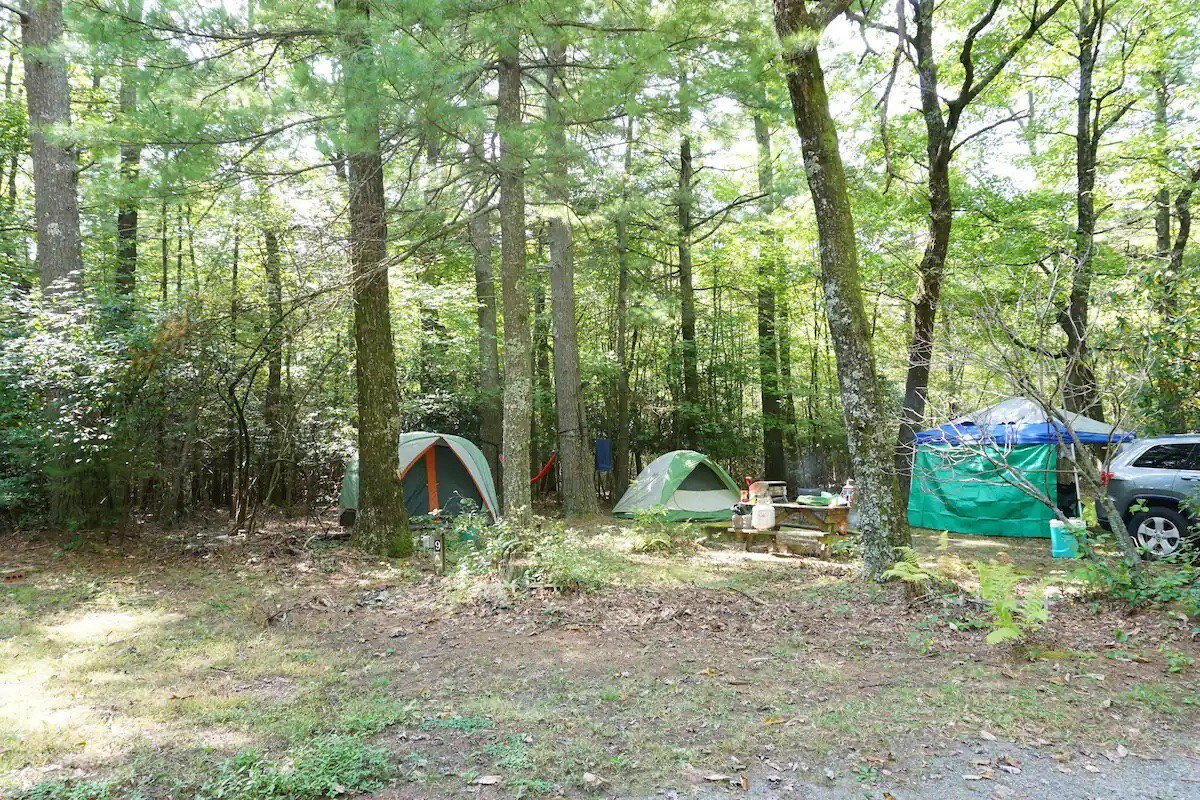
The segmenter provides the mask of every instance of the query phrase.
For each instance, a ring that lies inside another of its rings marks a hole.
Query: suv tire
[[[1158,559],[1173,555],[1181,550],[1192,523],[1177,510],[1160,506],[1154,506],[1145,511],[1136,513],[1130,518],[1127,527],[1134,542],[1149,558]]]

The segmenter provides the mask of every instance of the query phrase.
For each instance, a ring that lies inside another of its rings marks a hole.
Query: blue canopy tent
[[[1057,474],[1060,452],[1073,456],[1075,440],[1084,445],[1109,445],[1133,439],[1134,435],[1088,417],[1054,408],[1052,414],[1026,398],[1013,398],[952,420],[942,426],[916,434],[913,474],[907,516],[912,526],[970,534],[1049,538],[1049,523],[1055,513],[1034,495],[1041,494],[1059,505]],[[1075,495],[1079,492],[1075,475]]]

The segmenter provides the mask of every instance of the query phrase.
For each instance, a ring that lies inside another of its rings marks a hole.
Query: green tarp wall
[[[908,508],[908,524],[918,527],[967,534],[1025,537],[1049,537],[1049,523],[1054,517],[1050,508],[1024,492],[1004,475],[1010,470],[1020,472],[1024,479],[1044,490],[1052,501],[1057,499],[1056,469],[1057,458],[1055,445],[1038,444],[1004,449],[988,446],[961,447],[946,445],[923,445],[917,448]]]

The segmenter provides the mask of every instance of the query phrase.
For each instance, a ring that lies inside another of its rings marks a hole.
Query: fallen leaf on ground
[[[589,772],[585,772],[582,777],[582,780],[585,785],[592,788],[597,788],[609,784],[609,781],[602,777]]]
[[[504,778],[500,775],[485,775],[478,778],[474,781],[474,784],[483,786],[498,785]]]

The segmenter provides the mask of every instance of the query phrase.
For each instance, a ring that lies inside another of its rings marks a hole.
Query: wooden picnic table
[[[843,505],[839,506],[819,505],[790,502],[773,504],[776,511],[776,527],[792,527],[814,529],[829,533],[845,533],[850,507]]]
[[[772,537],[772,551],[777,543],[786,551],[788,543],[780,541],[783,529],[796,529],[819,532],[822,539],[825,535],[846,533],[849,513],[849,506],[839,506],[818,505],[793,502],[772,503],[776,513],[776,528],[768,531],[758,531],[748,528],[745,532],[745,549],[750,550],[760,534]]]

